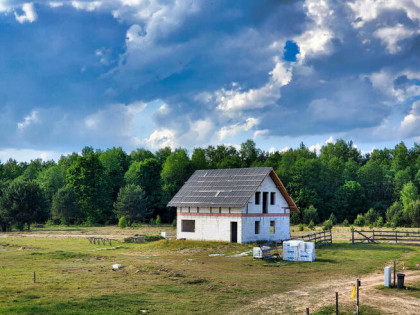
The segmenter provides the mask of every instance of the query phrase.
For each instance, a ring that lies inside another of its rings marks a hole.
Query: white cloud
[[[320,151],[323,146],[327,144],[335,142],[333,136],[331,136],[324,142],[318,143],[309,147],[309,150],[315,152],[319,154]]]
[[[49,6],[52,8],[55,8],[63,6],[65,4],[62,2],[49,2]]]
[[[414,102],[412,106],[410,113],[406,116],[404,118],[400,125],[400,127],[401,131],[404,136],[414,136],[419,137],[420,135],[420,100]]]
[[[163,129],[158,129],[153,132],[149,137],[150,138],[145,139],[144,143],[153,150],[156,150],[167,146],[172,147],[172,148],[177,147],[176,134],[177,133],[173,130],[168,128],[161,128]]]
[[[373,34],[373,35],[381,40],[386,46],[387,51],[392,54],[398,53],[401,49],[398,45],[398,42],[405,39],[410,37],[417,33],[420,33],[420,31],[416,31],[409,29],[405,27],[401,24],[398,24],[392,27],[385,27],[377,29]]]
[[[260,136],[266,135],[270,132],[269,131],[268,129],[263,129],[265,130],[256,130],[254,133],[254,134],[253,138],[255,139]]]
[[[77,1],[72,1],[72,6],[78,10],[93,11],[101,7],[102,3],[101,1],[91,1],[87,2]]]
[[[259,120],[255,118],[251,117],[247,119],[246,120],[246,121],[242,123],[237,123],[229,126],[225,126],[220,129],[218,133],[219,140],[221,141],[228,137],[232,137],[236,135],[240,132],[247,131],[259,124]]]
[[[288,84],[292,78],[292,68],[287,66],[276,57],[275,60],[275,68],[269,73],[270,77],[269,81],[263,86],[257,89],[250,89],[247,91],[241,91],[240,87],[228,90],[222,89],[216,92],[215,93],[215,97],[218,104],[217,109],[226,112],[233,112],[250,109],[262,108],[274,104],[281,97],[280,88]]]
[[[388,10],[401,10],[405,11],[408,17],[412,20],[420,20],[420,7],[418,4],[418,0],[378,0],[374,1],[370,0],[355,0],[355,1],[347,3],[352,10],[354,14],[355,21],[353,23],[353,27],[358,28],[363,27],[365,23],[376,19],[381,12]]]
[[[39,113],[37,110],[33,110],[29,116],[24,117],[24,120],[21,122],[17,123],[17,127],[19,131],[22,131],[33,123],[35,123],[39,122]]]
[[[33,3],[24,3],[22,6],[22,8],[23,14],[20,15],[15,12],[14,12],[16,20],[20,23],[30,22],[31,23],[37,20],[38,16],[35,10]]]

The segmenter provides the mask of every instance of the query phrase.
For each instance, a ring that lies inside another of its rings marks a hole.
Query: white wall
[[[209,216],[187,215],[177,215],[177,239],[182,238],[194,240],[206,240],[223,241],[230,242],[231,235],[230,231],[231,227],[230,222],[237,222],[237,234],[238,242],[241,243],[242,241],[242,237],[241,233],[242,227],[242,222],[241,217],[217,216]],[[195,232],[182,232],[182,220],[195,220]]]
[[[290,233],[289,216],[280,216],[275,217],[269,216],[262,217],[242,217],[242,243],[252,242],[257,241],[265,240],[270,241],[277,241],[290,239]],[[255,234],[255,221],[260,221],[260,234]],[[270,233],[270,224],[271,220],[275,222],[275,233],[273,234]]]
[[[246,213],[262,213],[263,201],[262,203],[263,197],[263,192],[269,192],[268,200],[267,213],[289,213],[289,209],[285,209],[284,207],[288,207],[288,204],[278,189],[273,181],[270,176],[267,176],[261,184],[257,191],[261,193],[260,204],[255,204],[255,194],[251,197],[248,203],[248,212],[247,212],[246,205],[242,212]],[[275,204],[273,205],[270,204],[270,196],[271,192],[275,192]]]

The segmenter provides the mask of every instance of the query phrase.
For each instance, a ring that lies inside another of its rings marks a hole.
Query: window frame
[[[259,235],[260,233],[260,221],[255,221],[254,225],[254,229],[255,235]]]
[[[190,233],[195,233],[195,220],[181,220],[181,232]],[[191,223],[192,221],[192,229],[188,228],[187,227],[186,225],[185,227],[186,222],[187,222]]]
[[[260,200],[261,202],[261,193],[260,191],[256,191],[255,194],[255,203],[256,205],[260,205],[261,204]]]

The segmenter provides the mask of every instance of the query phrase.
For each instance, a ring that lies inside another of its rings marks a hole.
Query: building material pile
[[[296,240],[287,241],[283,242],[283,260],[292,261],[311,261],[311,262],[315,260],[315,243],[311,242],[307,242]]]

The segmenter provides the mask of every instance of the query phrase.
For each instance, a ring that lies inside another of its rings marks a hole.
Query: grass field
[[[317,249],[315,263],[278,262],[268,263],[237,254],[251,250],[255,244],[238,244],[173,240],[164,240],[140,244],[123,243],[123,238],[137,234],[156,235],[165,230],[170,238],[176,231],[171,227],[145,227],[120,230],[115,227],[92,228],[84,227],[50,227],[23,233],[10,233],[0,234],[0,313],[19,314],[138,314],[146,313],[165,314],[211,313],[216,314],[236,313],[241,314],[252,314],[256,311],[270,313],[296,313],[308,307],[319,314],[329,314],[334,303],[334,295],[326,292],[336,287],[339,292],[341,310],[351,313],[354,309],[354,301],[350,300],[353,279],[360,278],[366,299],[361,295],[362,314],[385,313],[382,303],[378,305],[372,297],[376,295],[379,299],[397,295],[420,308],[420,273],[416,266],[420,261],[420,247],[395,244],[351,245],[348,241],[350,234],[347,229],[335,229],[332,234],[336,236],[333,246]],[[398,292],[394,289],[377,289],[383,282],[383,267],[396,259],[400,270],[404,261],[406,265],[406,283],[410,289]],[[92,235],[115,238],[112,246],[90,244],[86,237]],[[112,271],[112,264],[123,264],[123,269]],[[364,286],[364,278],[372,287]],[[208,256],[211,254],[224,254],[224,256]],[[32,279],[36,272],[36,284]]]

